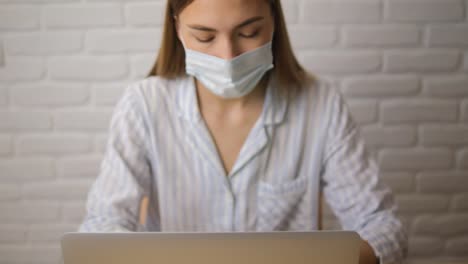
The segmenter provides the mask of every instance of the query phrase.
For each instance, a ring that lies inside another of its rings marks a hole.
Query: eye
[[[198,42],[204,43],[208,43],[214,40],[214,37],[205,38],[201,38],[195,37]]]
[[[258,36],[259,32],[259,30],[257,30],[249,34],[245,34],[241,33],[239,35],[244,38],[256,38],[254,37]]]

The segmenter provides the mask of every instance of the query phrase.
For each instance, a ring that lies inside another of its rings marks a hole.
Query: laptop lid
[[[277,232],[203,233],[162,233],[158,232],[144,233],[68,233],[64,235],[61,242],[63,255],[65,264],[100,264],[104,263],[121,264],[141,264],[145,263],[172,264],[239,264],[243,263],[266,264],[308,264],[312,263],[329,264],[357,264],[359,259],[359,252],[361,240],[357,233],[348,231],[323,231],[321,232]]]

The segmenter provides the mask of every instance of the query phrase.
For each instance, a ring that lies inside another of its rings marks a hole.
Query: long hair
[[[298,61],[293,52],[289,38],[283,11],[280,0],[265,0],[270,3],[271,9],[274,19],[274,26],[275,30],[272,42],[272,49],[275,67],[273,70],[278,81],[283,89],[299,89],[314,80],[313,76],[307,73]],[[166,5],[163,35],[158,57],[148,76],[160,76],[169,79],[174,79],[185,75],[185,53],[184,48],[177,35],[175,17],[179,15],[183,10],[187,6],[195,0],[168,0]]]

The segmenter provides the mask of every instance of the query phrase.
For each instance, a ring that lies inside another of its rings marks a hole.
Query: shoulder
[[[314,81],[301,89],[295,99],[298,110],[306,113],[304,115],[308,122],[312,122],[314,128],[323,127],[326,133],[342,131],[349,131],[355,128],[355,123],[352,119],[349,109],[341,92],[340,92],[338,84],[334,81],[325,77],[318,78],[315,78]]]
[[[290,99],[292,100],[292,104],[297,106],[300,110],[306,111],[310,114],[315,113],[322,117],[325,115],[329,115],[333,113],[333,109],[339,104],[343,103],[342,96],[339,90],[338,86],[336,82],[328,78],[324,77],[317,77],[313,76],[310,80],[299,89],[295,92],[291,93]]]
[[[112,120],[112,125],[122,127],[132,127],[131,129],[137,127],[142,128],[146,131],[152,130],[155,119],[168,118],[173,117],[172,113],[175,106],[175,98],[177,95],[177,90],[180,90],[183,79],[167,79],[159,77],[149,77],[144,79],[132,82],[125,87],[123,93],[114,108]]]
[[[316,77],[314,76],[309,82],[302,87],[301,92],[307,94],[306,98],[309,100],[329,102],[341,96],[339,91],[338,86],[335,81],[326,77]]]
[[[174,92],[176,88],[180,86],[181,82],[183,82],[186,78],[169,79],[157,76],[153,76],[131,83],[126,89],[125,93],[134,93],[139,94],[143,96],[151,96],[158,95],[163,96],[170,92]]]
[[[175,101],[178,89],[186,82],[188,77],[183,77],[175,79],[169,79],[158,76],[152,76],[141,80],[133,82],[126,87],[124,91],[123,98],[126,98],[132,100],[136,103],[143,105],[147,110],[151,112],[156,110],[155,108],[170,104]]]

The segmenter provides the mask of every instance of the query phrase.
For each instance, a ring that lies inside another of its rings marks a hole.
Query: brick
[[[357,77],[345,78],[343,82],[343,92],[347,97],[368,98],[404,97],[417,94],[420,88],[420,84],[418,78],[414,77],[402,76],[395,76],[389,77],[383,76],[377,77]]]
[[[46,6],[44,11],[45,25],[52,28],[72,28],[95,27],[105,27],[118,26],[123,24],[123,19],[120,6],[117,4],[88,4],[84,5],[73,4],[67,5]]]
[[[332,26],[320,26],[298,25],[295,25],[288,27],[289,36],[294,50],[300,50],[312,48],[319,48],[330,47],[334,46],[337,42],[338,38],[338,33],[336,27]]]
[[[467,121],[468,121],[468,101],[465,101],[462,105],[462,120]]]
[[[450,239],[446,242],[446,253],[451,255],[462,256],[468,256],[468,250],[467,252],[468,244],[468,237],[464,236],[466,237],[462,237]]]
[[[373,101],[350,101],[348,104],[352,117],[357,123],[362,124],[367,124],[375,122],[377,120],[378,110],[377,103]]]
[[[84,217],[86,213],[86,202],[75,202],[65,201],[62,206],[62,218],[67,222],[80,224],[84,218]]]
[[[19,85],[11,87],[10,91],[12,100],[16,105],[27,106],[53,106],[51,107],[64,106],[83,105],[89,100],[90,94],[89,89],[86,85],[66,84],[40,84],[38,85],[32,84],[26,85]]]
[[[412,230],[414,234],[419,235],[429,235],[446,236],[450,236],[468,234],[468,225],[465,223],[468,223],[468,214],[449,214],[441,216],[422,216],[415,219]]]
[[[0,184],[0,201],[4,202],[10,200],[19,200],[21,196],[20,195],[20,186],[17,184]]]
[[[380,175],[384,183],[388,185],[391,188],[394,193],[409,193],[414,191],[415,189],[415,182],[414,177],[412,174],[408,173],[389,173],[387,172]]]
[[[45,32],[43,33],[32,33],[10,36],[5,39],[6,50],[9,55],[52,55],[61,54],[76,53],[82,49],[83,37],[81,33],[67,32]]]
[[[34,29],[38,29],[40,24],[40,8],[34,7],[9,6],[5,6],[0,7],[0,29],[5,30],[15,30]]]
[[[379,161],[382,169],[391,171],[412,170],[450,169],[453,164],[453,152],[443,149],[384,149],[380,152]]]
[[[9,58],[7,63],[5,67],[0,68],[0,81],[35,81],[43,78],[45,74],[45,65],[43,59],[33,58]]]
[[[0,0],[0,3],[7,3],[30,4],[34,4],[56,2],[63,2],[61,3],[70,2],[79,2],[79,0],[12,0]]]
[[[417,73],[436,72],[450,72],[456,70],[458,67],[460,59],[460,55],[458,51],[446,50],[416,50],[412,51],[388,51],[385,55],[384,71],[390,73],[404,73],[413,72]]]
[[[428,125],[422,127],[420,131],[420,138],[424,146],[439,146],[450,145],[457,146],[464,145],[468,144],[468,126],[448,125],[443,126],[437,125]]]
[[[146,77],[152,68],[156,61],[156,56],[154,53],[150,54],[132,56],[131,61],[131,66],[132,72],[131,76],[133,81]]]
[[[388,101],[381,104],[381,119],[386,124],[400,123],[429,122],[445,122],[456,121],[458,118],[458,106],[456,102],[440,100],[397,100],[393,101]]]
[[[362,135],[364,139],[366,144],[372,148],[381,147],[398,147],[411,146],[416,143],[416,130],[414,127],[406,126],[400,126],[396,127],[367,127],[362,129]]]
[[[387,21],[410,22],[428,22],[432,23],[436,22],[457,21],[462,20],[464,15],[464,5],[463,0],[390,0],[387,5],[385,17]]]
[[[4,87],[0,85],[0,107],[3,106],[7,105],[8,101],[8,96],[6,87]]]
[[[76,157],[63,159],[57,162],[57,174],[59,178],[73,179],[94,178],[98,176],[100,170],[100,166],[103,158],[102,156],[95,156],[91,157],[87,156],[85,157]]]
[[[346,26],[343,30],[343,39],[345,47],[361,47],[365,48],[374,47],[402,47],[415,46],[419,45],[421,38],[421,33],[417,26],[404,26],[382,25],[377,26]]]
[[[458,194],[460,195],[455,195],[452,201],[452,208],[457,211],[468,211],[468,194]]]
[[[31,135],[32,136],[23,136],[18,139],[18,143],[17,147],[18,153],[23,154],[43,154],[56,155],[79,154],[88,153],[91,149],[91,144],[89,136],[69,135],[40,135],[35,136]]]
[[[85,111],[73,112],[67,111],[69,112],[59,112],[55,113],[54,123],[56,130],[67,131],[107,131],[109,125],[112,112],[108,111]]]
[[[301,6],[301,14],[302,22],[314,24],[319,23],[356,23],[379,22],[382,16],[381,11],[381,3],[377,1],[367,0],[354,0],[352,1],[303,1],[303,6]]]
[[[97,85],[92,86],[93,96],[95,100],[95,104],[101,106],[115,106],[120,98],[121,98],[125,89],[128,85],[129,84],[121,83],[117,83],[113,84]]]
[[[0,220],[3,223],[33,223],[38,222],[42,223],[44,222],[49,223],[58,219],[59,211],[59,207],[57,202],[50,202],[52,201],[42,202],[28,201],[23,204],[4,203],[0,204],[0,210],[3,214],[0,214]]]
[[[135,26],[162,26],[164,23],[165,7],[165,3],[159,2],[161,3],[136,3],[128,4],[125,9],[126,23]]]
[[[77,227],[73,225],[67,224],[56,224],[52,226],[48,225],[34,225],[29,227],[27,234],[27,240],[33,242],[56,242],[60,241],[62,236],[66,233],[71,232],[77,232]]]
[[[18,244],[22,242],[24,243],[26,240],[26,230],[24,230],[24,226],[18,225],[0,225],[0,244],[4,244],[7,243],[11,245],[12,244]]]
[[[121,79],[126,77],[128,73],[128,66],[126,60],[122,57],[90,57],[83,57],[67,57],[53,58],[49,60],[49,71],[51,78],[56,80],[77,81],[114,81],[117,79]]]
[[[0,131],[45,131],[50,130],[52,126],[50,113],[44,112],[36,112],[28,111],[30,112],[20,111],[0,111],[0,120],[3,120],[0,123]]]
[[[457,168],[464,169],[468,169],[468,150],[466,149],[463,150],[459,152],[461,153],[458,154],[457,163]]]
[[[466,47],[468,44],[468,25],[433,25],[429,26],[428,33],[428,40],[429,46],[434,47]]]
[[[448,209],[449,203],[449,198],[445,195],[427,195],[417,194],[419,195],[411,194],[407,194],[403,195],[397,195],[396,200],[398,207],[399,212],[403,213],[416,215],[420,213],[437,213],[444,212]]]
[[[468,71],[468,52],[465,52],[464,57],[464,62],[463,67],[465,71]]]
[[[36,183],[28,183],[23,186],[23,197],[27,199],[36,200],[34,201],[43,200],[82,200],[86,199],[86,196],[91,185],[90,180],[86,181],[82,180],[78,182],[58,182]]]
[[[315,72],[319,74],[349,74],[370,73],[378,71],[381,67],[381,57],[378,52],[356,51],[351,52],[347,51],[334,51],[332,52],[321,52],[305,53],[300,58],[303,65],[312,72]]]
[[[299,1],[301,0],[292,0],[288,1],[282,1],[281,6],[282,4],[283,11],[285,18],[287,24],[294,24],[298,23],[299,15]]]
[[[430,173],[423,173],[417,177],[418,187],[421,193],[444,193],[451,194],[457,192],[468,192],[468,177],[466,173],[440,172],[434,172]]]
[[[13,149],[13,138],[10,136],[8,136],[0,135],[0,155],[7,155],[12,153]]]
[[[16,246],[2,247],[0,249],[0,256],[2,256],[2,261],[5,263],[60,263],[61,253],[61,249],[59,245],[29,245],[20,247]]]
[[[106,135],[99,135],[96,137],[95,144],[95,148],[99,153],[104,154],[106,150],[108,141],[108,136]]]
[[[435,256],[439,254],[443,251],[444,247],[444,242],[441,238],[435,237],[425,236],[420,237],[410,237],[408,243],[409,244],[408,257],[428,257]]]
[[[436,97],[444,97],[448,98],[452,97],[457,98],[464,97],[468,97],[468,78],[465,76],[453,76],[451,77],[442,77],[426,78],[423,83],[425,93],[431,96]]]
[[[4,46],[1,37],[0,39],[0,67],[4,67],[5,63],[4,47],[2,46]]]
[[[155,52],[159,50],[161,35],[161,30],[155,29],[148,30],[126,30],[125,31],[119,30],[110,31],[108,30],[94,30],[87,33],[86,40],[86,46],[88,51],[95,53],[115,53],[132,52],[130,53],[139,52]]]
[[[8,182],[29,181],[27,182],[38,181],[43,181],[54,177],[54,167],[52,159],[40,158],[34,157],[36,158],[19,158],[7,160],[6,159],[0,160],[0,170],[1,172],[0,177],[3,183]]]

